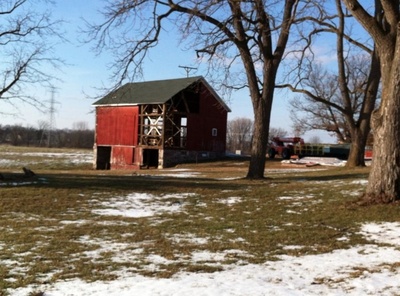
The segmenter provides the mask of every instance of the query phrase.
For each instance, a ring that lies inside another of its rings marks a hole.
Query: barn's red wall
[[[100,146],[101,145],[112,146],[116,145],[131,146],[136,146],[138,143],[138,106],[120,106],[116,107],[96,107],[96,145]]]
[[[126,146],[113,146],[112,148],[111,159],[111,168],[114,169],[138,169],[140,166],[140,158],[137,157],[138,149],[132,147]]]
[[[205,87],[202,88],[200,102],[200,109],[198,114],[188,114],[187,131],[187,150],[206,151],[225,152],[226,146],[227,110],[221,106],[221,105]],[[212,136],[212,129],[217,128],[217,136]]]

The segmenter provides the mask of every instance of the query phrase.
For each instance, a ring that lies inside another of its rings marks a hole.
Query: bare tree
[[[307,141],[310,143],[314,144],[318,144],[322,143],[321,138],[318,136],[313,136]]]
[[[269,131],[269,142],[272,141],[273,138],[278,137],[286,137],[288,134],[289,133],[285,130],[281,128],[277,128],[271,127]]]
[[[313,64],[305,73],[301,83],[303,88],[290,86],[294,92],[304,92],[303,96],[297,96],[290,101],[290,112],[294,127],[301,134],[311,130],[324,130],[335,134],[339,142],[347,143],[351,141],[350,133],[344,117],[339,110],[331,106],[343,106],[339,92],[336,74],[330,73],[319,64]],[[318,102],[315,98],[319,98]]]
[[[303,128],[324,129],[335,133],[340,142],[351,143],[351,147],[347,163],[347,167],[365,166],[364,157],[365,147],[370,129],[370,119],[377,97],[380,80],[379,60],[374,49],[351,37],[351,33],[346,32],[346,18],[348,17],[343,10],[341,0],[335,0],[337,15],[327,15],[322,19],[313,19],[317,27],[307,38],[311,41],[314,36],[324,32],[336,34],[336,47],[337,69],[335,74],[317,65],[312,59],[308,59],[301,55],[301,62],[306,64],[305,70],[299,72],[299,77],[297,85],[286,85],[295,92],[304,94],[304,101],[292,101],[292,115],[297,126],[302,126]],[[304,111],[309,115],[305,118],[301,118],[296,114],[297,110]],[[360,49],[365,52],[360,54]]]
[[[88,122],[84,121],[77,121],[79,122],[74,122],[73,125],[73,130],[83,131],[85,130],[89,130],[89,127]]]
[[[368,7],[363,6],[359,1],[353,0],[342,0],[350,12],[372,37],[375,43],[381,64],[380,68],[382,77],[382,93],[380,107],[373,112],[371,121],[374,134],[374,152],[372,166],[364,199],[365,203],[389,203],[400,199],[400,86],[400,0],[378,0],[374,1],[375,11],[370,10],[371,3],[366,4]]]
[[[28,88],[33,85],[41,85],[48,88],[56,77],[44,69],[44,66],[50,66],[56,69],[62,64],[61,60],[52,56],[52,43],[51,38],[56,37],[60,40],[62,39],[61,35],[57,31],[61,22],[59,21],[52,21],[50,11],[38,12],[35,5],[41,2],[51,4],[50,0],[8,0],[4,1],[0,1],[0,45],[2,62],[0,66],[0,102],[6,102],[16,106],[16,100],[21,100],[38,107],[44,107],[39,98],[34,97]]]
[[[83,121],[73,122],[73,129],[68,133],[69,135],[69,144],[74,147],[88,148],[92,148],[93,147],[94,139],[94,131],[89,129],[89,126],[87,122]]]
[[[227,145],[229,150],[233,152],[237,150],[241,150],[242,152],[246,153],[250,152],[251,148],[252,133],[253,127],[253,121],[248,118],[240,117],[242,118],[237,118],[232,120],[228,122],[227,131]]]
[[[10,127],[10,131],[9,135],[10,143],[15,146],[17,146],[21,145],[24,139],[23,138],[23,134],[24,128],[20,125],[15,125]]]
[[[367,88],[372,71],[370,66],[371,58],[365,55],[359,54],[348,58],[344,61],[346,73],[347,94],[344,99],[340,89],[338,75],[329,71],[318,64],[311,66],[302,79],[302,89],[293,87],[294,91],[303,93],[303,97],[296,97],[290,101],[291,117],[295,127],[303,132],[311,130],[322,130],[327,131],[335,135],[339,143],[352,143],[360,149],[353,149],[354,158],[349,158],[348,162],[350,166],[364,166],[363,158],[365,145],[370,131],[369,124],[362,124],[364,120],[368,123],[377,97],[375,95],[377,90],[380,75],[378,71],[374,86],[374,96],[366,95]],[[347,108],[344,108],[343,102],[347,102],[348,99]],[[361,140],[360,144],[354,143]],[[357,132],[361,135],[357,138]]]
[[[114,67],[114,76],[120,83],[126,79],[133,79],[143,71],[141,67],[149,50],[158,45],[162,31],[172,24],[176,25],[182,36],[182,41],[187,41],[196,52],[200,62],[207,61],[210,73],[219,73],[214,76],[221,77],[220,84],[233,89],[248,88],[254,112],[254,126],[251,157],[247,178],[263,178],[265,165],[269,129],[276,77],[288,42],[290,29],[299,15],[319,14],[318,10],[312,11],[313,1],[290,0],[280,1],[255,0],[243,1],[232,0],[220,1],[185,0],[181,1],[170,0],[166,1],[109,1],[104,11],[105,21],[100,24],[90,25],[88,31],[90,39],[96,41],[96,48],[100,51],[106,48],[111,49],[116,55]],[[114,35],[119,30],[120,34]]]

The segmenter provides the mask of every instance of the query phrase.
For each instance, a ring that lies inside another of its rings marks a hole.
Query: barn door
[[[111,146],[98,146],[97,148],[96,167],[97,170],[108,170],[110,169],[111,151]]]
[[[143,159],[142,164],[143,162],[143,167],[147,168],[152,167],[158,168],[159,162],[159,150],[157,149],[143,149]]]

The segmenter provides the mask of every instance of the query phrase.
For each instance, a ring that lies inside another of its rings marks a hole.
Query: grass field
[[[369,168],[349,170],[335,167],[319,167],[307,168],[282,165],[279,161],[267,161],[266,180],[258,181],[244,179],[248,163],[244,160],[230,160],[208,163],[188,164],[165,170],[117,171],[95,171],[91,169],[91,151],[0,147],[0,171],[5,179],[0,181],[0,295],[11,295],[20,288],[27,288],[31,295],[42,295],[46,286],[62,281],[78,279],[88,282],[116,280],[122,272],[158,278],[170,278],[179,273],[216,273],[235,266],[277,261],[284,255],[297,257],[331,252],[372,243],[359,233],[364,223],[400,222],[400,210],[398,206],[359,207],[354,203],[365,188]],[[22,166],[31,168],[37,175],[32,178],[22,178]],[[397,268],[400,260],[394,260],[391,268]]]

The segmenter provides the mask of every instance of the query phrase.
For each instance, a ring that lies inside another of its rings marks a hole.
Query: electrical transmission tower
[[[55,87],[51,87],[51,92],[50,90],[51,96],[51,98],[49,102],[50,104],[48,111],[49,113],[49,122],[48,122],[46,131],[47,137],[47,146],[50,147],[51,147],[52,141],[52,134],[55,128],[55,114],[57,110],[56,111],[55,104],[59,102],[56,102],[55,100],[55,96],[56,92]]]

